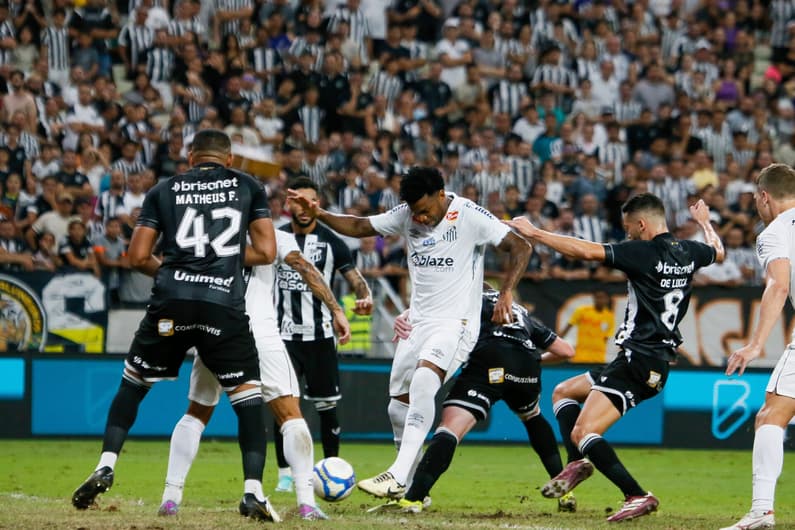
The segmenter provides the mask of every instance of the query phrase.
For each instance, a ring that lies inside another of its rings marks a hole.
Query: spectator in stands
[[[116,305],[120,302],[119,293],[121,270],[130,268],[129,262],[126,256],[126,244],[121,236],[121,221],[115,217],[110,217],[105,224],[105,233],[93,242],[93,249],[96,259],[102,270],[112,304]]]
[[[67,192],[60,192],[57,196],[56,204],[54,209],[38,216],[27,235],[27,241],[30,248],[36,248],[36,242],[37,236],[45,232],[51,233],[57,242],[65,239],[68,234],[69,221],[71,221],[74,204],[74,199],[72,195]]]
[[[68,235],[60,245],[58,253],[62,263],[62,270],[67,272],[82,271],[93,273],[97,277],[101,276],[98,264],[94,255],[94,251],[87,237],[87,229],[83,221],[78,218],[72,218],[68,224]]]
[[[0,269],[4,272],[10,272],[33,271],[35,266],[32,254],[29,252],[23,240],[19,239],[16,234],[16,228],[12,218],[2,217],[0,220]]]

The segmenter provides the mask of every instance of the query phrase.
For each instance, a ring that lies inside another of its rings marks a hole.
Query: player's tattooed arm
[[[356,297],[354,312],[359,315],[368,315],[372,313],[373,303],[370,288],[361,273],[356,267],[344,273],[345,277]]]
[[[331,290],[316,267],[311,263],[299,252],[293,251],[285,257],[284,262],[298,272],[313,294],[315,296],[323,302],[332,314],[335,328],[337,332],[339,341],[343,344],[347,343],[350,338],[350,326],[343,310],[338,303]]]
[[[709,217],[710,212],[709,207],[705,204],[703,200],[700,200],[690,207],[691,215],[701,227],[705,235],[705,240],[707,244],[715,249],[715,261],[719,263],[723,262],[725,257],[725,253],[721,238],[714,229]]]
[[[496,248],[508,254],[508,263],[505,277],[500,290],[500,294],[493,312],[492,322],[506,324],[513,321],[512,302],[512,292],[522,277],[525,271],[532,252],[532,246],[526,241],[512,232],[509,232]]]

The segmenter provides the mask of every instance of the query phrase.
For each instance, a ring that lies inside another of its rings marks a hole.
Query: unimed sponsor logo
[[[214,285],[227,287],[227,288],[231,286],[234,279],[234,275],[226,278],[208,275],[194,274],[190,274],[180,270],[174,272],[174,278],[176,281]]]

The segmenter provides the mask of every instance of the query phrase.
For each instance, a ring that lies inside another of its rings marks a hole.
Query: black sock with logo
[[[340,439],[340,427],[337,415],[337,411],[336,406],[324,410],[318,411],[320,420],[321,436],[324,458],[335,457],[339,455]]]
[[[422,501],[426,497],[437,480],[448,468],[453,458],[458,442],[457,438],[447,431],[440,431],[434,435],[425,452],[418,466],[410,487],[404,498],[410,501]]]

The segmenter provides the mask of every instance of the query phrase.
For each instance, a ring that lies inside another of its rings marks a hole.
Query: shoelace
[[[392,475],[388,472],[384,472],[373,479],[373,482],[378,483],[390,480],[392,479]]]
[[[631,510],[636,508],[643,504],[647,497],[638,497],[633,500],[626,502],[619,512],[619,513]]]

